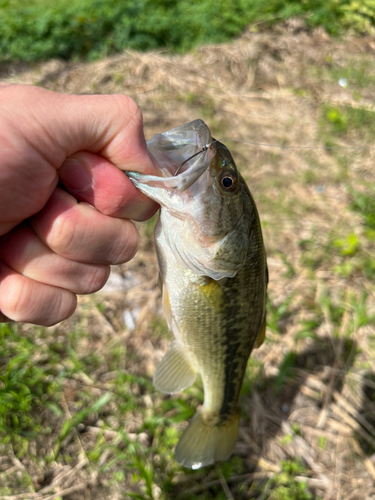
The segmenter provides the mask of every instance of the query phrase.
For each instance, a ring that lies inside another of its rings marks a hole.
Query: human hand
[[[143,133],[141,112],[134,101],[123,95],[93,96],[77,96],[58,94],[36,87],[1,84],[0,90],[0,321],[8,318],[20,322],[28,322],[46,326],[54,324],[70,316],[76,308],[76,293],[91,293],[101,288],[108,278],[111,264],[123,263],[131,259],[137,250],[139,235],[131,220],[146,220],[157,210],[157,205],[139,192],[121,170],[130,170],[155,175],[157,164],[148,153]],[[66,190],[57,186],[60,180]]]

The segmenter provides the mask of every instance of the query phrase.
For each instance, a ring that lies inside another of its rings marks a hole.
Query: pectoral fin
[[[196,371],[193,367],[183,351],[182,347],[175,340],[171,346],[170,350],[166,353],[156,369],[153,379],[153,381],[155,388],[162,392],[172,394],[180,391],[193,384],[196,377]]]

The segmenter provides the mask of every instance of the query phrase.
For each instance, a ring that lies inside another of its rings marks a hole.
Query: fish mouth
[[[170,213],[181,219],[185,219],[194,208],[196,201],[211,188],[214,180],[210,167],[217,152],[217,142],[212,139],[209,128],[202,120],[196,120],[182,126],[164,133],[155,135],[147,144],[149,150],[158,163],[160,176],[145,175],[138,172],[125,172],[136,188],[163,207]]]
[[[146,143],[149,150],[154,156],[158,163],[163,177],[177,176],[176,174],[181,173],[187,168],[181,169],[182,164],[188,164],[189,168],[195,166],[197,162],[202,159],[200,153],[204,153],[212,143],[212,139],[209,128],[202,120],[198,119],[171,130],[164,133],[156,135]]]
[[[184,192],[198,180],[207,170],[216,152],[215,142],[212,138],[208,126],[201,120],[194,121],[162,134],[155,135],[152,139],[147,142],[147,147],[156,160],[159,166],[160,176],[148,176],[131,172],[127,172],[128,177],[141,189],[140,184],[145,185]]]

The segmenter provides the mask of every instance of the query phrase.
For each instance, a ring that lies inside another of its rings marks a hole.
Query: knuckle
[[[77,224],[73,222],[70,211],[61,215],[54,220],[53,226],[49,235],[48,236],[48,245],[57,253],[61,255],[69,254],[76,246],[76,234]]]
[[[141,109],[138,105],[131,97],[124,95],[117,94],[113,96],[116,100],[120,117],[123,119],[124,115],[132,125],[133,127],[138,128],[142,128],[143,122],[143,117]]]
[[[114,97],[116,98],[119,108],[123,114],[124,110],[131,117],[139,117],[141,116],[141,112],[140,108],[134,99],[126,95],[120,94],[115,94]]]
[[[19,274],[13,274],[8,276],[5,283],[2,283],[1,292],[1,313],[12,320],[18,322],[28,322],[44,326],[50,326],[70,316],[74,311],[76,307],[76,296],[71,292],[40,283]]]

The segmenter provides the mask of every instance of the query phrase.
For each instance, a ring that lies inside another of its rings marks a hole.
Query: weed
[[[309,338],[315,341],[318,341],[318,337],[316,333],[316,329],[320,326],[322,320],[317,315],[313,318],[307,319],[301,321],[301,328],[295,335],[295,339],[298,340]]]
[[[150,238],[153,236],[155,227],[156,224],[159,216],[159,215],[158,211],[157,213],[153,215],[150,219],[148,219],[145,225],[145,229],[146,237]]]
[[[333,146],[336,138],[347,136],[349,133],[357,138],[372,140],[375,134],[375,112],[361,108],[354,108],[350,106],[339,106],[323,105],[320,123],[320,137],[324,140],[327,147]]]
[[[296,355],[294,352],[290,352],[285,355],[283,360],[279,367],[279,372],[275,381],[275,394],[276,396],[280,394],[282,388],[286,378],[292,376],[291,369],[295,367],[296,363]]]
[[[101,397],[93,404],[91,406],[87,406],[83,409],[78,412],[72,417],[69,419],[65,420],[62,426],[55,445],[51,459],[55,459],[60,449],[61,444],[71,430],[73,428],[84,421],[87,416],[91,413],[97,412],[101,409],[108,403],[112,396],[110,393],[106,393]]]
[[[365,226],[369,229],[375,231],[375,188],[370,187],[370,191],[363,193],[353,189],[349,190],[352,197],[352,202],[351,206],[352,210],[360,214],[363,218]],[[372,237],[372,233],[369,233],[369,236]]]
[[[339,134],[344,133],[348,131],[348,123],[347,116],[337,107],[333,107],[329,106],[325,108],[325,113],[324,117],[331,126],[331,132],[338,135]]]
[[[284,299],[281,303],[277,305],[268,298],[267,305],[267,326],[276,333],[282,333],[282,324],[291,314],[290,306],[295,295],[291,294]]]
[[[264,364],[250,356],[247,366],[243,383],[241,390],[241,395],[245,396],[250,394],[254,383],[260,379],[262,375],[263,365]]]
[[[326,447],[327,441],[327,438],[324,436],[319,436],[317,440],[318,441],[318,445],[323,451]]]
[[[359,242],[359,238],[355,234],[351,233],[344,238],[338,238],[333,241],[333,246],[339,249],[340,255],[345,256],[351,256],[355,255],[358,251],[360,245]]]
[[[266,498],[274,500],[313,500],[314,498],[313,494],[308,490],[307,483],[298,481],[294,478],[298,475],[303,474],[304,468],[299,460],[291,461],[286,461],[282,460],[281,463],[282,471],[271,479],[267,485],[261,498]],[[315,496],[315,500],[318,500]]]

